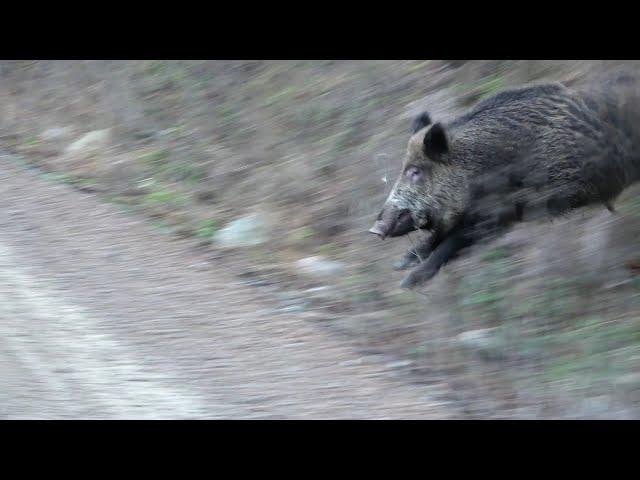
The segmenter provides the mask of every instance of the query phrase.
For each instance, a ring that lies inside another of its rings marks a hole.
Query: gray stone
[[[69,127],[54,127],[46,130],[40,135],[40,139],[44,141],[51,141],[60,140],[64,139],[69,138],[72,133],[72,129]]]
[[[495,328],[490,328],[488,329],[484,329],[470,330],[462,333],[457,336],[457,340],[463,347],[475,352],[484,354],[493,357],[498,357],[502,355],[502,349],[504,345]]]
[[[267,226],[265,221],[256,215],[248,215],[230,223],[218,232],[215,237],[216,242],[220,247],[230,248],[259,245],[266,242],[268,238]]]
[[[111,137],[111,133],[109,129],[105,129],[103,130],[98,130],[92,131],[84,135],[79,139],[70,144],[67,148],[65,153],[70,154],[78,153],[87,150],[93,150],[106,148],[108,145]]]
[[[332,277],[343,273],[345,269],[344,265],[338,262],[328,260],[320,256],[315,256],[302,259],[296,262],[296,265],[301,272],[312,277]]]

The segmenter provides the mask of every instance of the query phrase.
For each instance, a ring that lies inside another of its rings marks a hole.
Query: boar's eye
[[[409,166],[405,171],[405,177],[409,180],[414,184],[415,184],[421,181],[423,176],[423,172],[422,171],[419,167],[415,166]]]

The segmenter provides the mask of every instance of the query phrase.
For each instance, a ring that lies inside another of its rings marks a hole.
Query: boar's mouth
[[[369,232],[377,235],[383,240],[387,237],[396,237],[404,235],[416,229],[415,224],[409,210],[395,210],[385,211],[383,210],[374,224],[369,230]]]

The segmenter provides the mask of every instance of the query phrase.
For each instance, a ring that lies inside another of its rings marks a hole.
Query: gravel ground
[[[438,402],[428,386],[409,384],[394,374],[391,367],[358,354],[347,339],[336,337],[298,313],[274,315],[272,300],[259,290],[240,284],[233,272],[187,248],[185,242],[160,235],[149,225],[88,194],[49,181],[16,165],[9,155],[0,156],[0,418],[17,419],[147,418],[152,419],[210,418],[215,419],[441,419],[453,416],[447,405]]]

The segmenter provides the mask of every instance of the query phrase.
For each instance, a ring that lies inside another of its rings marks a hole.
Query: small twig
[[[413,242],[411,235],[412,231],[407,234],[408,239],[411,244],[412,250],[409,250],[417,256],[421,264],[424,260],[419,254],[417,245]]]
[[[409,251],[419,258],[420,262],[422,262],[422,260],[418,254],[416,245],[413,241],[412,236],[411,238],[411,233],[410,231],[407,235],[408,240],[411,245],[411,249]]]
[[[389,167],[388,163],[381,160],[383,158],[387,158],[390,156],[387,154],[379,154],[375,156],[378,166],[378,171],[383,170],[384,176],[383,174],[382,181],[385,186],[384,191],[385,197],[389,192],[389,183],[388,179],[389,171]]]

